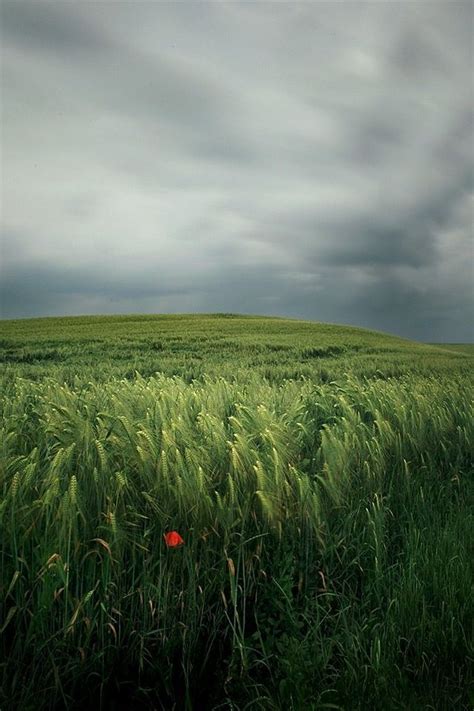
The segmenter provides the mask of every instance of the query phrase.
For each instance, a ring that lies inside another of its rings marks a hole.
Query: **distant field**
[[[6,321],[1,323],[0,609],[0,709],[229,709],[305,710],[310,709],[468,709],[472,708],[474,531],[474,411],[472,398],[474,345],[428,345],[357,328],[283,319],[218,315],[92,317]],[[177,530],[185,544],[169,548],[163,534]]]
[[[349,371],[358,376],[397,377],[407,373],[430,374],[437,372],[468,371],[472,362],[466,356],[474,354],[473,346],[435,346],[422,344],[378,332],[351,327],[283,319],[217,314],[213,315],[178,315],[59,318],[7,321],[1,323],[0,362],[5,363],[7,375],[34,378],[50,375],[68,382],[73,378],[107,379],[113,376],[132,377],[137,370],[144,378],[159,372],[169,376],[178,375],[188,381],[212,374],[243,379],[257,374],[274,382],[285,379],[306,377],[324,382],[331,380]]]
[[[469,355],[474,356],[474,344],[439,344],[439,347],[445,350],[455,351],[468,354]]]

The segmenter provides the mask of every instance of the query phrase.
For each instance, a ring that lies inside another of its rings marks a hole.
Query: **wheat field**
[[[218,314],[203,316],[83,317],[2,322],[2,438],[0,484],[0,709],[55,709],[468,709],[472,706],[474,529],[472,346],[425,345],[364,329],[281,319]],[[169,532],[177,532],[184,543],[169,546]]]

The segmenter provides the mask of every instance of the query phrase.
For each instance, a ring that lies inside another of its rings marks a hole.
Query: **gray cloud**
[[[119,3],[6,2],[2,6],[2,317],[69,313],[183,311],[235,311],[284,315],[367,326],[425,340],[472,340],[472,276],[473,102],[472,7],[470,3],[194,3]]]
[[[5,28],[3,39],[6,43],[23,48],[27,50],[34,46],[36,51],[54,54],[69,54],[77,52],[88,53],[92,51],[104,52],[104,37],[94,30],[93,24],[71,14],[70,9],[58,3],[44,2],[40,3],[16,2],[11,2],[2,3],[2,22]]]

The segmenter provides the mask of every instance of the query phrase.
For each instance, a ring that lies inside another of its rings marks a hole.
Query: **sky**
[[[149,2],[1,0],[1,317],[8,318],[71,314],[230,312],[276,315],[368,327],[424,341],[465,342],[473,340],[474,279],[473,274],[473,5],[469,2]]]

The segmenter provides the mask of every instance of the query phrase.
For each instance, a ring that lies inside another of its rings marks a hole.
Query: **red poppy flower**
[[[165,542],[168,547],[177,547],[184,544],[184,541],[180,534],[176,531],[172,531],[165,534],[164,535]]]

